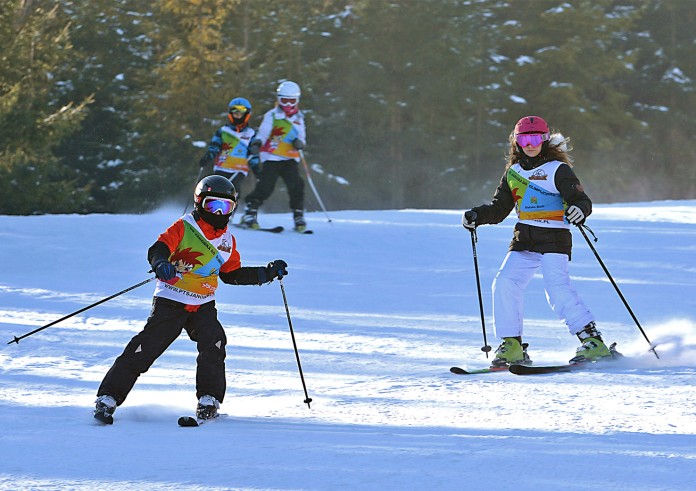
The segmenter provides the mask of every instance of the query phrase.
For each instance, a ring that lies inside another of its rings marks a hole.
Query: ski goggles
[[[202,205],[203,209],[208,212],[212,214],[227,215],[232,213],[236,206],[236,201],[231,199],[211,196],[209,196],[204,198]]]
[[[246,107],[242,105],[235,105],[230,107],[230,113],[235,112],[239,112],[243,113],[247,111],[247,107]]]
[[[296,105],[299,101],[299,99],[298,98],[294,98],[280,97],[279,100],[279,104],[283,106],[292,106]]]
[[[549,139],[549,134],[547,133],[540,134],[517,134],[515,137],[516,141],[521,147],[525,147],[530,145],[534,147],[541,145],[545,141]]]

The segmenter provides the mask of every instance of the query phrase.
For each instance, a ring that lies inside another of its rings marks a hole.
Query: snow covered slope
[[[197,429],[177,428],[175,419],[194,410],[195,344],[182,335],[140,380],[109,428],[95,425],[91,413],[98,383],[131,337],[140,330],[151,308],[152,282],[12,345],[6,342],[149,277],[145,250],[178,215],[174,208],[144,215],[0,217],[0,417],[0,489],[85,490],[94,488],[156,490],[284,489],[439,490],[691,490],[696,469],[696,201],[598,205],[588,223],[600,239],[594,244],[662,358],[656,359],[580,234],[574,231],[573,280],[606,337],[630,359],[607,370],[527,377],[504,373],[460,377],[449,373],[449,366],[485,367],[469,233],[460,226],[460,212],[423,210],[332,212],[332,225],[319,213],[307,215],[315,235],[269,234],[240,230],[236,234],[244,265],[259,265],[280,257],[289,262],[289,275],[284,282],[312,408],[306,406],[278,283],[261,287],[220,286],[217,305],[228,336],[228,393],[221,410],[230,417]],[[547,308],[540,279],[533,280],[527,296],[525,341],[536,364],[559,363],[571,357],[578,344]],[[478,252],[490,344],[497,345],[490,316],[490,283],[508,247],[513,220],[479,229]],[[260,215],[262,225],[290,225],[289,215]]]

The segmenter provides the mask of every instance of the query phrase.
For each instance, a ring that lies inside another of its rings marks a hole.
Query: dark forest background
[[[184,204],[194,186],[204,145],[225,118],[228,100],[241,95],[253,103],[252,127],[274,105],[276,85],[285,78],[299,83],[303,91],[301,105],[307,116],[308,145],[306,151],[316,184],[328,209],[431,208],[465,208],[489,200],[503,170],[508,133],[522,115],[539,115],[571,139],[577,172],[594,202],[696,198],[696,9],[692,0],[518,0],[512,1],[400,0],[281,0],[100,0],[80,1],[0,0],[0,214],[144,212],[169,201]],[[268,208],[286,204],[278,191]],[[308,191],[308,210],[318,209]]]

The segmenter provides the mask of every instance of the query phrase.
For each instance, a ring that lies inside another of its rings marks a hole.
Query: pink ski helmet
[[[549,133],[549,128],[545,120],[540,117],[536,116],[527,116],[520,119],[515,126],[514,134],[519,134],[538,133],[545,134]]]

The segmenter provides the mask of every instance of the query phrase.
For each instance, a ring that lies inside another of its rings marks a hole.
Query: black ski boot
[[[117,404],[115,400],[112,396],[108,395],[102,395],[97,398],[94,413],[94,418],[101,422],[105,424],[113,424],[113,414],[115,411]]]
[[[296,232],[303,233],[307,230],[307,224],[305,220],[303,210],[293,210],[293,218],[295,226],[294,228]]]
[[[240,224],[245,227],[253,229],[259,229],[260,227],[258,223],[257,218],[258,209],[248,204],[247,205],[245,212],[241,219]]]
[[[205,420],[212,419],[218,417],[218,410],[220,406],[219,402],[217,401],[215,397],[208,395],[204,395],[199,399],[196,411],[196,418],[201,420]]]

